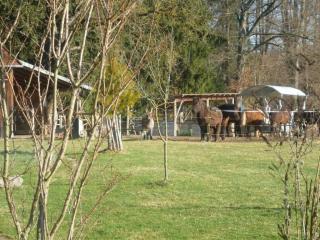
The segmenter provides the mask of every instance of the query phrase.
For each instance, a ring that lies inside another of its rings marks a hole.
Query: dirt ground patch
[[[1,236],[0,235],[0,240],[10,240],[10,238],[5,237]]]
[[[0,240],[11,240],[11,238],[1,235],[0,236]]]

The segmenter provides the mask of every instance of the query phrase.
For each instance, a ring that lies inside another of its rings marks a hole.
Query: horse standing
[[[320,127],[320,112],[318,111],[307,111],[301,110],[299,111],[294,113],[294,117],[293,118],[296,125],[298,129],[298,132],[305,132],[307,128],[307,126],[314,125],[316,125],[318,129],[318,136],[320,135],[320,131],[319,133]]]
[[[153,113],[151,110],[150,112],[146,112],[148,113],[142,118],[142,129],[143,139],[146,140],[151,140],[153,139],[152,134],[153,136],[153,129],[155,124],[154,120]]]
[[[265,123],[266,116],[265,115],[263,111],[258,109],[259,110],[247,110],[242,112],[241,115],[241,127],[245,127],[245,129],[248,136],[249,134],[249,128],[247,127],[254,126],[255,131],[257,134],[258,130],[261,134],[262,132],[262,127]]]
[[[236,129],[240,124],[240,118],[241,120],[240,109],[234,104],[223,104],[218,106],[218,107],[222,112],[223,117],[222,122],[222,138],[224,141],[226,133],[228,132],[229,135],[229,124],[234,123]]]
[[[277,112],[270,112],[269,117],[270,121],[271,129],[272,134],[274,135],[278,132],[280,136],[281,132],[281,125],[283,125],[285,134],[286,134],[286,128],[287,124],[289,124],[291,119],[290,112],[286,111],[281,111]],[[279,129],[276,128],[280,127],[279,128]]]
[[[222,113],[220,109],[216,108],[209,110],[205,103],[198,98],[194,98],[193,101],[193,108],[192,110],[195,115],[199,125],[201,133],[201,140],[204,140],[206,134],[207,138],[208,142],[210,138],[210,134],[214,136],[214,140],[217,141],[220,134],[222,119]]]

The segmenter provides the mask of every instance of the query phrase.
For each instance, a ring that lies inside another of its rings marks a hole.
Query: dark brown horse
[[[222,113],[220,109],[216,108],[209,110],[205,103],[198,98],[194,98],[193,101],[193,110],[192,108],[193,113],[194,113],[199,125],[201,133],[201,140],[204,140],[205,136],[207,136],[207,141],[209,141],[211,135],[213,136],[215,141],[217,141],[220,134],[221,125],[222,121]]]
[[[280,111],[276,112],[270,112],[269,115],[270,123],[271,127],[271,131],[274,136],[277,132],[280,136],[281,132],[281,125],[283,125],[285,134],[286,134],[286,126],[290,123],[291,117],[290,112],[288,111]]]
[[[239,125],[241,117],[240,110],[235,104],[223,104],[218,106],[218,107],[222,112],[223,117],[222,124],[222,138],[224,141],[226,133],[229,129],[229,125],[232,123],[234,123],[236,132],[240,124]]]
[[[320,134],[320,112],[318,111],[311,111],[299,110],[299,111],[294,113],[294,118],[293,116],[294,122],[297,128],[296,129],[299,135],[301,135],[301,133],[305,133],[308,126],[316,125],[318,129],[318,137]]]
[[[256,109],[258,110],[248,110],[242,111],[241,116],[241,126],[245,128],[245,132],[249,135],[249,129],[252,125],[254,127],[256,134],[258,130],[261,134],[262,132],[262,127],[265,123],[266,116],[264,112],[262,110]]]

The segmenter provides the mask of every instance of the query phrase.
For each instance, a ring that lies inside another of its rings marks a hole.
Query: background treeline
[[[195,93],[227,91],[238,91],[245,86],[264,83],[289,85],[297,87],[311,95],[318,96],[319,68],[319,52],[320,34],[318,30],[320,23],[320,2],[315,0],[163,0],[141,0],[130,17],[126,26],[113,50],[109,62],[116,62],[121,69],[121,64],[130,66],[134,61],[138,61],[145,52],[146,48],[150,48],[149,54],[142,66],[137,82],[137,87],[151,93],[155,85],[154,71],[150,71],[156,65],[162,67],[163,72],[156,72],[166,80],[168,71],[165,63],[168,49],[172,48],[174,52],[174,61],[170,70],[170,95],[185,93]],[[46,1],[27,0],[23,1],[5,1],[0,2],[0,30],[6,32],[18,13],[17,8],[23,4],[18,30],[7,48],[21,59],[36,64],[35,59],[40,42],[46,32],[42,23],[49,18]],[[90,60],[100,46],[96,44],[97,40],[95,32],[91,30],[90,35],[92,43],[84,55]],[[50,69],[54,67],[49,54],[42,59],[41,66]],[[42,47],[50,46],[49,42]]]

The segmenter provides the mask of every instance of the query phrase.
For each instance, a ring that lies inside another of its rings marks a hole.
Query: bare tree
[[[276,156],[276,159],[270,168],[273,175],[282,182],[283,190],[283,197],[282,206],[284,210],[283,218],[283,222],[278,224],[278,233],[281,239],[301,239],[309,240],[318,239],[320,232],[318,210],[319,212],[320,194],[320,180],[319,175],[320,167],[319,162],[315,175],[308,174],[304,167],[305,163],[308,159],[308,155],[313,151],[313,138],[309,131],[313,131],[309,125],[301,138],[297,135],[284,145],[280,142],[272,143],[265,138],[266,143],[272,148]]]
[[[163,142],[163,153],[164,175],[164,182],[168,181],[169,177],[168,170],[168,121],[169,117],[168,110],[170,104],[169,100],[174,66],[176,61],[174,47],[174,41],[173,30],[171,33],[161,38],[159,44],[159,39],[156,37],[155,39],[156,45],[159,45],[158,49],[155,54],[155,58],[147,65],[148,74],[154,83],[151,89],[144,85],[140,84],[140,89],[142,93],[142,96],[146,98],[150,103],[152,107],[155,111],[156,120],[161,141]],[[164,129],[162,129],[159,116],[161,114],[163,117],[164,121]]]
[[[234,84],[241,85],[241,81],[246,81],[246,68],[248,60],[247,59],[250,54],[259,51],[265,51],[269,45],[274,44],[274,40],[280,38],[281,36],[278,30],[270,27],[271,25],[268,20],[278,10],[281,3],[279,0],[245,0],[231,1],[227,0],[218,2],[214,1],[207,1],[212,3],[213,14],[217,15],[215,25],[215,30],[218,30],[225,40],[224,47],[224,56],[219,56],[225,81],[228,85],[232,84],[231,80],[237,80]],[[226,71],[229,76],[224,75]]]
[[[109,86],[104,85],[105,69],[106,60],[111,48],[115,43],[129,16],[137,4],[136,0],[106,1],[95,1],[87,0],[75,1],[47,1],[48,20],[42,23],[47,32],[40,43],[38,43],[38,53],[35,57],[36,63],[26,85],[20,85],[12,82],[12,65],[0,53],[2,79],[0,104],[3,121],[3,128],[4,146],[2,175],[8,206],[18,239],[28,239],[35,228],[38,239],[55,239],[62,226],[67,226],[67,239],[75,239],[76,234],[82,231],[83,223],[78,221],[80,204],[82,200],[82,195],[90,172],[103,142],[102,125],[102,119],[113,109],[122,93],[134,78],[128,79],[117,93],[113,93],[113,98],[107,106],[100,105],[101,97],[106,96],[110,90]],[[13,172],[11,167],[14,149],[10,149],[10,144],[12,115],[8,108],[9,103],[8,92],[12,92],[14,102],[29,126],[33,142],[33,149],[36,161],[37,179],[34,189],[32,203],[26,220],[17,212],[17,204],[9,178]],[[58,212],[54,215],[48,207],[51,185],[66,157],[67,150],[70,145],[70,137],[79,106],[78,100],[85,85],[90,80],[93,90],[90,94],[92,100],[92,120],[88,125],[88,135],[78,158],[74,159],[74,163],[70,173],[68,187],[61,208],[54,210]],[[67,75],[70,88],[70,99],[68,105],[62,141],[57,141],[56,135],[58,115],[60,75]],[[8,31],[1,32],[0,45],[1,50],[10,44],[8,42],[15,33],[19,18],[19,13]],[[85,56],[91,44],[89,36],[93,33],[97,35],[97,48],[88,60]],[[95,205],[100,203],[102,198],[113,188],[117,181],[113,179],[100,194],[97,198],[92,211],[96,209]],[[44,56],[48,55],[52,72],[47,72],[40,67]],[[46,81],[43,80],[43,72],[47,73],[48,77]],[[13,57],[13,61],[18,53],[10,52]],[[70,218],[65,219],[68,211]],[[48,42],[49,46],[44,47]],[[137,74],[136,70],[132,71]],[[49,129],[48,133],[45,129]]]

